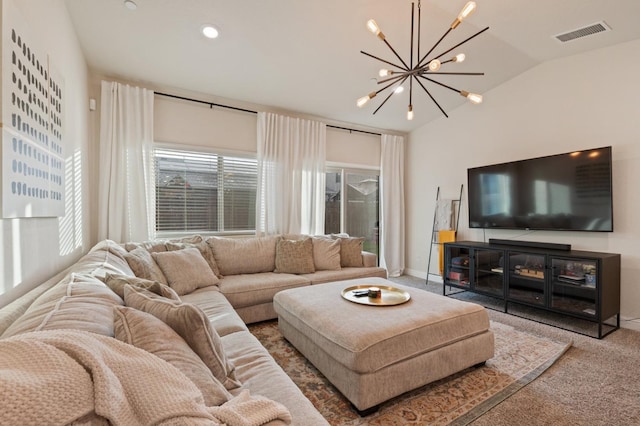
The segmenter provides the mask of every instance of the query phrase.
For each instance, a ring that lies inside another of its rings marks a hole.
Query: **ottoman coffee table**
[[[311,362],[362,414],[373,411],[384,401],[467,368],[483,363],[494,356],[494,339],[486,310],[482,306],[445,297],[422,290],[396,284],[381,278],[367,278],[316,285],[281,291],[275,295],[273,304],[278,316],[279,328],[285,338]],[[348,300],[341,295],[344,289],[355,286],[362,287],[376,286],[380,288],[392,287],[411,297],[392,306],[358,303]]]

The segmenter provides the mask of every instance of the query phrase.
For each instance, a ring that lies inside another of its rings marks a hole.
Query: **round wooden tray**
[[[374,306],[390,306],[402,304],[410,300],[411,295],[407,292],[391,286],[382,286],[375,284],[364,284],[347,287],[342,292],[342,297],[347,300],[355,303]],[[353,293],[354,290],[363,290],[372,287],[378,287],[381,291],[381,298],[361,297],[356,297]]]

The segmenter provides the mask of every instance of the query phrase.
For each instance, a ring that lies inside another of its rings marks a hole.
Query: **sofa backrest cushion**
[[[312,239],[308,237],[300,240],[293,240],[279,239],[276,244],[275,271],[273,272],[280,273],[301,274],[314,273],[315,271],[313,252],[313,246]]]
[[[206,240],[212,250],[220,271],[221,275],[233,275],[266,272],[272,272],[275,268],[275,260],[276,246],[279,236],[268,236],[266,237],[234,238],[216,237],[211,237]]]
[[[212,327],[205,313],[196,306],[188,303],[181,303],[157,296],[150,292],[130,286],[125,286],[125,302],[127,306],[149,313],[153,315],[168,325],[186,341],[191,348],[204,362],[218,380],[228,389],[235,389],[241,385],[235,378],[235,366],[226,358],[220,337]]]
[[[107,336],[113,336],[113,306],[123,305],[123,300],[102,282],[93,276],[71,273],[55,286],[39,297],[27,310],[24,315],[17,319],[3,334],[3,338],[32,331],[60,329],[74,329],[88,331]]]
[[[119,340],[151,353],[166,361],[184,373],[198,388],[202,392],[206,406],[218,406],[230,400],[232,396],[217,379],[195,352],[189,346],[175,331],[161,320],[150,314],[128,307],[119,306],[114,308],[114,322],[115,338]]]
[[[153,258],[160,268],[166,278],[168,285],[175,290],[178,295],[182,295],[190,293],[198,288],[208,287],[219,283],[219,279],[214,273],[198,249],[193,247],[180,250],[152,253]]]

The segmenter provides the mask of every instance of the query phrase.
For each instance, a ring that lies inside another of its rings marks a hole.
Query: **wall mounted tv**
[[[612,173],[612,147],[597,148],[468,169],[469,228],[476,228],[580,231],[613,232]]]

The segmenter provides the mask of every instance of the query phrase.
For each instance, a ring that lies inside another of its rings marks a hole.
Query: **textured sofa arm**
[[[376,267],[377,265],[377,255],[373,253],[363,251],[362,253],[363,265],[365,267]]]

